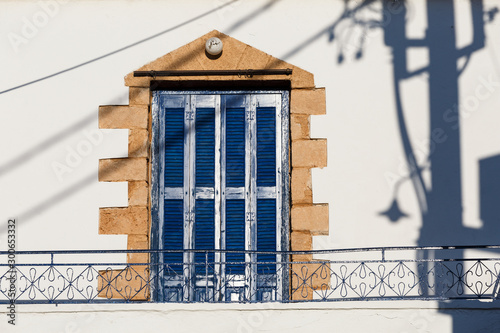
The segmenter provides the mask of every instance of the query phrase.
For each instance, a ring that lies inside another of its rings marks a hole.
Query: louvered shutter
[[[165,295],[176,294],[173,300],[193,300],[193,294],[199,292],[186,292],[182,276],[187,276],[195,291],[196,276],[215,276],[223,279],[223,275],[243,275],[254,289],[246,289],[246,296],[255,299],[260,280],[255,274],[277,274],[276,262],[282,259],[274,253],[263,254],[223,253],[211,251],[219,249],[233,251],[253,250],[274,252],[282,250],[283,236],[283,201],[283,171],[287,174],[286,159],[282,157],[283,149],[287,150],[287,137],[283,135],[281,102],[284,93],[251,94],[245,93],[182,93],[156,92],[154,98],[160,110],[153,110],[153,125],[160,124],[159,136],[153,136],[153,144],[160,143],[161,147],[158,154],[160,163],[153,163],[153,181],[157,180],[160,195],[158,209],[153,206],[152,210],[161,213],[160,227],[162,231],[161,248],[168,250],[181,250],[186,249],[207,250],[207,253],[165,253],[162,259],[168,266],[165,274],[180,278],[171,278]],[[219,271],[217,263],[225,263],[223,271]],[[157,157],[153,148],[153,161]],[[155,178],[156,171],[161,177]]]
[[[195,119],[195,179],[196,193],[206,191],[210,193],[214,192],[215,180],[215,108],[197,107],[196,101],[194,105]],[[199,250],[213,250],[216,248],[215,243],[215,219],[214,198],[206,198],[202,199],[196,198],[195,205],[194,238],[194,249]],[[205,262],[214,263],[214,251],[207,253],[195,253],[196,274],[213,274],[213,266],[212,263],[208,269],[204,266]]]
[[[183,242],[184,234],[183,201],[181,198],[175,198],[171,194],[177,192],[182,192],[184,177],[184,97],[174,98],[165,103],[165,125],[164,129],[165,137],[164,156],[165,160],[164,185],[167,189],[167,195],[164,200],[164,209],[163,248],[167,250],[183,250],[184,246]],[[179,252],[177,253],[166,253],[164,257],[164,262],[169,264],[168,274],[181,274],[183,269],[183,254]]]
[[[245,117],[246,95],[227,95],[222,97],[222,110],[225,134],[223,138],[225,145],[225,154],[223,154],[222,172],[223,176],[223,201],[225,201],[225,211],[223,215],[226,232],[224,236],[226,250],[235,251],[245,251],[245,234],[246,230],[245,209],[245,202],[243,193],[245,185],[245,152],[246,148],[245,131]],[[245,266],[242,264],[231,264],[245,262],[245,257],[243,253],[227,253],[225,262],[228,262],[226,269],[226,274],[243,274]]]
[[[274,188],[276,193],[276,131],[276,107],[257,107],[256,118],[257,124],[256,128],[257,132],[257,177],[256,182],[258,187]],[[267,198],[265,199],[257,199],[256,209],[257,211],[257,251],[277,251],[276,218],[276,198]],[[258,273],[275,273],[277,265],[269,264],[258,265]],[[276,262],[276,254],[259,254],[257,257],[258,262]]]

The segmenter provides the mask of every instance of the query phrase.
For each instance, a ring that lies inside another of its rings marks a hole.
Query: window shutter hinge
[[[194,119],[194,111],[186,111],[185,115],[186,119],[186,120],[193,121]]]
[[[255,111],[251,110],[250,111],[246,111],[247,119],[248,120],[254,120],[255,118]]]
[[[255,221],[255,212],[249,212],[246,214],[246,218],[247,222],[251,222]]]
[[[190,213],[185,213],[185,221],[191,223],[193,223],[195,219],[195,213],[193,212],[188,212]]]

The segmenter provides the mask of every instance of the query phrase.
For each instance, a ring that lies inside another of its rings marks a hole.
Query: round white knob
[[[218,38],[217,37],[213,37],[209,39],[206,42],[205,49],[206,47],[206,52],[211,55],[217,55],[221,53],[222,51],[223,45],[222,41]]]

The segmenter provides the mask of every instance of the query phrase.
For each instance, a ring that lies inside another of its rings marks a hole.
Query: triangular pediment
[[[251,78],[234,76],[228,77],[213,76],[191,77],[168,77],[156,78],[163,80],[243,80],[256,79],[261,80],[265,79],[274,80],[290,80],[293,88],[309,88],[314,87],[314,80],[312,74],[255,48],[220,32],[216,30],[214,30],[171,52],[166,54],[136,70],[137,71],[158,71],[181,70],[222,70],[293,69],[292,75],[279,75],[269,76],[265,75]],[[223,50],[221,55],[217,58],[209,57],[205,52],[205,42],[212,37],[218,37],[223,43]],[[144,87],[149,86],[152,77],[134,77],[134,71],[125,77],[125,84],[128,86],[135,86]]]

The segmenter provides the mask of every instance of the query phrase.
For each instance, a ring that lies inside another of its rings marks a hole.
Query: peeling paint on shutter
[[[276,251],[276,199],[257,199],[257,251]],[[276,265],[272,264],[259,264],[257,270],[258,274],[274,274],[276,271]],[[258,254],[257,259],[258,262],[276,262],[276,254]]]
[[[245,201],[237,199],[235,200],[227,200],[226,205],[226,249],[233,251],[245,251]],[[226,266],[226,274],[243,274],[245,266],[242,264],[228,264],[232,262],[245,262],[245,255],[241,253],[226,253],[226,262],[229,262]]]
[[[165,132],[165,186],[170,187],[182,187],[183,183],[184,169],[183,170],[184,156],[184,108],[173,108],[171,109],[166,109],[167,118]]]
[[[164,221],[165,221],[163,229],[164,233],[163,238],[163,248],[166,250],[180,250],[184,249],[183,242],[183,200],[165,200],[164,207]],[[171,263],[170,269],[165,270],[167,274],[182,274],[183,268],[182,264],[183,262],[183,255],[180,251],[179,253],[166,253],[164,256],[164,262],[170,265]]]
[[[245,166],[245,108],[236,108],[226,107],[226,167],[225,171],[226,175],[226,187],[244,187],[245,183],[245,172],[244,174]]]
[[[184,108],[166,108],[165,113],[167,116],[165,122],[165,172],[164,183],[166,187],[173,188],[182,188],[184,176]],[[184,248],[183,241],[183,200],[165,200],[164,205],[164,210],[163,247],[167,250],[181,250]],[[172,264],[170,267],[171,271],[166,273],[182,274],[183,253],[178,253],[168,253],[164,255],[164,263]]]
[[[207,108],[196,108],[196,166],[196,187],[214,187],[215,163],[215,109]]]
[[[256,148],[257,152],[257,186],[276,186],[276,111],[274,107],[257,107],[257,146]]]
[[[258,187],[276,187],[276,111],[275,107],[257,107],[257,144],[256,148],[257,152],[257,180],[256,182]],[[257,199],[257,251],[276,251],[276,198],[270,199]],[[258,265],[257,274],[274,274],[276,271],[276,266],[272,264],[265,264],[263,265]],[[258,262],[276,262],[276,255],[272,254],[260,254],[256,257]],[[272,192],[267,196],[273,196]]]
[[[158,109],[153,108],[153,125],[160,124],[160,139],[152,142],[161,143],[160,154],[162,165],[158,167],[160,178],[160,201],[158,211],[162,215],[160,229],[162,237],[160,248],[171,250],[193,249],[209,251],[194,254],[170,253],[163,254],[163,262],[174,264],[168,275],[178,275],[178,279],[170,281],[163,293],[164,300],[193,301],[215,296],[218,291],[201,287],[198,277],[215,274],[214,286],[222,284],[229,280],[246,281],[247,286],[223,285],[218,300],[235,293],[254,301],[260,299],[259,275],[265,274],[268,284],[270,275],[277,275],[273,278],[279,296],[283,291],[276,265],[268,263],[282,260],[281,255],[272,254],[214,253],[218,249],[233,251],[253,250],[275,252],[286,248],[287,237],[281,234],[286,228],[287,208],[288,194],[282,192],[282,186],[286,183],[288,168],[287,164],[288,131],[283,137],[281,132],[288,129],[288,124],[282,120],[282,97],[288,98],[286,93],[192,92],[156,92],[154,98],[160,104]],[[182,281],[190,282],[181,292]],[[157,159],[153,145],[153,160]],[[258,264],[244,264],[250,261]],[[158,112],[160,120],[155,120]],[[216,265],[218,261],[226,265]]]

